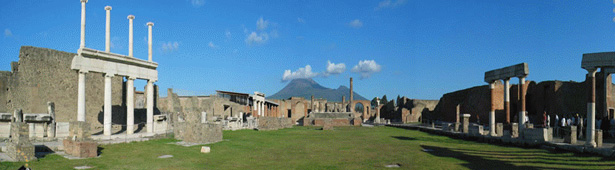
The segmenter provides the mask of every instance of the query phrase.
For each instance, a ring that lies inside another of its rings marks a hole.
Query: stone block
[[[352,124],[352,125],[356,126],[360,126],[362,121],[360,118],[354,118]]]
[[[526,128],[525,130],[524,128],[523,139],[525,139],[530,141],[545,142],[549,141],[553,138],[552,137],[548,135],[551,135],[548,128]]]
[[[69,122],[56,122],[56,137],[59,138],[64,138],[69,136]]]
[[[97,146],[98,144],[94,141],[90,140],[86,141],[74,141],[71,139],[64,139],[63,142],[65,153],[69,154],[69,155],[81,158],[87,158],[96,157],[97,155]]]
[[[154,133],[158,133],[158,134],[162,133],[166,133],[167,131],[167,120],[166,115],[155,115],[154,118],[153,126],[154,128]]]
[[[496,136],[500,136],[499,137],[503,136],[503,130],[504,126],[503,128],[503,123],[497,123],[496,126]]]
[[[517,138],[519,135],[519,127],[518,123],[512,123],[512,126],[511,131],[512,129],[511,137],[513,138]]]
[[[10,129],[11,127],[10,122],[0,122],[0,137],[5,138],[9,138],[10,136]]]
[[[333,126],[332,119],[324,119],[323,127],[322,130],[333,130]]]
[[[564,141],[566,143],[572,144],[576,144],[577,140],[576,134],[577,136],[577,130],[576,126],[570,126],[570,132],[568,132],[565,134]]]
[[[475,125],[471,127],[469,133],[471,135],[476,136],[480,136],[484,134],[483,127],[482,125]]]
[[[469,133],[469,122],[470,114],[463,114],[463,133]]]
[[[206,146],[202,146],[201,149],[201,153],[210,153],[210,149],[211,151],[210,147]]]
[[[11,122],[10,132],[11,136],[6,146],[7,150],[4,152],[10,157],[17,161],[29,161],[36,160],[35,154],[35,150],[34,145],[30,142],[29,137],[29,128],[27,124],[23,122]]]
[[[603,131],[601,129],[597,129],[595,133],[596,133],[595,136],[596,147],[602,147],[603,141]]]
[[[530,123],[526,123],[526,128],[534,128],[533,124]]]
[[[40,122],[34,123],[36,122],[29,122],[28,125],[30,133],[29,134],[30,138],[42,138],[46,136],[46,127],[45,129],[46,123],[38,123]]]
[[[7,151],[6,149],[5,153],[10,157],[16,161],[23,162],[33,161],[36,160],[35,153],[35,147],[33,144],[29,143],[16,143],[8,142],[6,146]]]
[[[174,128],[173,128],[176,139],[191,143],[213,143],[217,142],[222,141],[222,125],[196,122],[176,122]]]
[[[460,131],[459,126],[460,128],[460,123],[459,122],[455,122],[454,125],[454,130],[455,132],[459,132]]]

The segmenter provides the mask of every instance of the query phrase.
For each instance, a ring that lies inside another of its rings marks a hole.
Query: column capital
[[[112,7],[110,6],[105,6],[104,9],[108,11],[112,10]]]
[[[502,79],[504,81],[510,81],[511,78],[509,77]]]
[[[589,68],[585,70],[589,71],[588,72],[588,75],[591,77],[595,77],[596,71],[597,73],[597,68]]]
[[[154,23],[152,22],[147,22],[147,24],[145,25],[150,26],[154,26]]]
[[[130,76],[126,78],[129,80],[135,80],[136,78],[137,77]]]
[[[80,0],[81,3],[87,3],[89,1],[87,0]]]
[[[79,70],[78,73],[81,74],[86,74],[90,72],[87,70]]]
[[[135,16],[133,15],[128,15],[127,18],[128,19],[130,20],[135,19]]]
[[[114,74],[110,73],[105,73],[104,77],[105,76],[106,77],[110,77],[111,78],[115,76]]]

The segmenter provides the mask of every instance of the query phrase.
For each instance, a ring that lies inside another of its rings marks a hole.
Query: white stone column
[[[595,136],[595,95],[596,83],[595,78],[596,70],[598,69],[590,69],[586,71],[588,71],[587,78],[588,84],[590,85],[588,97],[587,110],[587,114],[586,141],[585,145],[588,147],[596,147]]]
[[[128,15],[127,18],[129,21],[129,52],[128,56],[133,57],[133,19],[136,17],[133,15]]]
[[[152,80],[148,80],[146,87],[147,92],[147,103],[146,107],[147,111],[147,132],[149,133],[153,133],[153,123],[154,105],[154,89],[153,85],[154,81]]]
[[[80,70],[78,73],[78,103],[77,101],[78,105],[77,113],[78,113],[77,117],[77,121],[85,122],[86,120],[85,116],[86,114],[86,99],[85,97],[86,93],[85,89],[86,81],[86,74],[89,72]]]
[[[495,82],[491,82],[493,83],[489,83],[491,100],[490,104],[489,121],[489,125],[490,129],[489,131],[491,136],[496,136],[495,131],[495,102],[494,104],[495,98],[495,93],[494,95],[495,89]]]
[[[147,23],[148,27],[148,60],[149,62],[153,62],[152,55],[152,28],[154,24],[153,22],[149,22]]]
[[[510,86],[509,84],[510,80],[511,79],[508,78],[504,79],[504,103],[506,119],[506,124],[510,124],[511,120],[510,122]]]
[[[111,6],[107,6],[104,8],[106,11],[106,20],[105,43],[105,52],[110,52],[110,12],[112,9],[112,7]]]
[[[261,101],[261,116],[265,116],[265,107],[264,109],[265,106],[263,101]]]
[[[525,88],[525,77],[519,77],[519,87],[520,109],[518,117],[519,118],[518,131],[520,134],[522,131],[522,130],[525,126]]]
[[[106,73],[104,78],[105,82],[104,91],[104,114],[103,129],[103,133],[106,137],[111,135],[112,121],[112,78],[115,76],[112,74]]]
[[[81,29],[80,44],[80,48],[84,48],[85,46],[85,9],[86,11],[85,6],[88,0],[80,0],[82,8],[81,9]]]
[[[126,98],[127,114],[127,129],[126,127],[127,134],[133,134],[134,132],[134,82],[135,78],[133,77],[127,77],[127,81],[126,86],[127,91],[126,94],[127,94]]]

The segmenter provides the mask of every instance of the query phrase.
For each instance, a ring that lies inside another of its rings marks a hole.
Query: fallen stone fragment
[[[206,146],[202,146],[201,151],[201,153],[209,153],[210,151],[210,147]]]
[[[159,158],[170,158],[174,156],[172,155],[163,155],[161,156],[157,157]]]

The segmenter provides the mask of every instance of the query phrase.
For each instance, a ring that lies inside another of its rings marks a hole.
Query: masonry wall
[[[207,112],[207,120],[212,121],[214,117],[222,118],[227,117],[239,117],[241,112],[248,113],[249,111],[245,105],[241,105],[224,98],[221,98],[214,95],[210,96],[179,96],[172,91],[172,89],[168,89],[167,96],[159,99],[159,107],[162,112],[172,113],[175,118],[178,116],[189,122],[201,122],[201,112]]]
[[[76,54],[43,48],[26,46],[20,48],[19,61],[11,63],[12,68],[11,72],[1,71],[0,74],[0,112],[11,112],[17,108],[22,108],[24,113],[47,113],[47,108],[46,102],[50,101],[55,103],[56,121],[61,122],[77,121],[77,103],[78,71],[70,69],[72,59]],[[90,123],[92,128],[92,133],[98,133],[102,131],[104,96],[104,78],[102,73],[97,73],[91,72],[86,75],[86,121]],[[119,125],[114,125],[113,132],[121,130],[121,125],[126,125],[125,87],[122,76],[116,76],[112,78],[112,107],[113,109],[112,122]],[[137,109],[135,112],[135,122],[145,121],[145,109]],[[157,92],[156,90],[155,98],[157,98]]]

